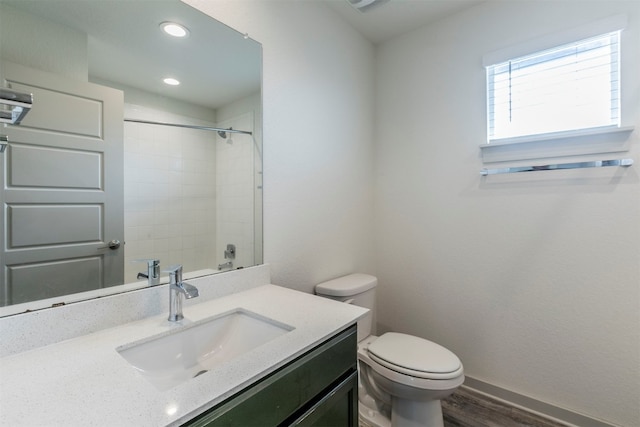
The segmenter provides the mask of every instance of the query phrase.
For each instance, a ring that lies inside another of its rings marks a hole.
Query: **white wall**
[[[622,426],[640,426],[640,186],[639,132],[640,122],[640,8],[637,2],[609,1],[499,2],[487,3],[381,45],[377,53],[376,171],[377,261],[380,284],[379,324],[383,330],[398,330],[425,337],[445,345],[460,357],[469,376],[567,409]],[[481,59],[485,53],[537,37],[581,25],[619,13],[628,13],[629,23],[622,37],[624,113],[636,126],[628,152],[587,158],[632,157],[637,163],[629,169],[611,168],[479,177],[482,161],[479,145],[485,141],[485,77]]]
[[[187,0],[192,5],[263,44],[264,175],[264,260],[272,265],[272,279],[274,283],[309,292],[316,283],[355,271],[375,272],[373,262],[373,77],[374,53],[372,45],[323,5],[311,2],[211,0]]]

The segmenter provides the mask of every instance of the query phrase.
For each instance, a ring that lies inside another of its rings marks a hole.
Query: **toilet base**
[[[440,400],[418,402],[404,399],[394,399],[391,408],[391,414],[384,414],[360,402],[358,404],[358,411],[359,427],[444,427],[442,408]]]
[[[360,402],[359,401],[358,408],[358,413],[359,427],[391,427],[391,422],[389,418],[378,411],[370,408]]]
[[[394,427],[444,427],[442,410],[440,400],[422,401],[414,401],[405,399],[401,399],[393,397],[392,406],[391,425]]]

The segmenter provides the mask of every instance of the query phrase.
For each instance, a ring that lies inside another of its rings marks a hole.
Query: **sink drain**
[[[207,370],[202,370],[198,372],[193,376],[193,378],[198,377],[198,376],[203,374],[209,371]]]

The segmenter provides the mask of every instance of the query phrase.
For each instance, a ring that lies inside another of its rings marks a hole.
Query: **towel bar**
[[[551,170],[574,169],[600,167],[619,166],[628,167],[633,164],[633,159],[628,158],[624,159],[602,160],[581,162],[532,166],[528,166],[488,169],[484,168],[479,172],[483,176],[499,174],[540,171]]]

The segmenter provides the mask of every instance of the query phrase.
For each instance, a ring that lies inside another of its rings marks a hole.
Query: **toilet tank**
[[[358,342],[374,333],[376,295],[377,277],[366,274],[357,273],[341,277],[316,285],[315,290],[317,295],[331,299],[352,304],[369,309],[369,313],[358,321],[357,330]]]

